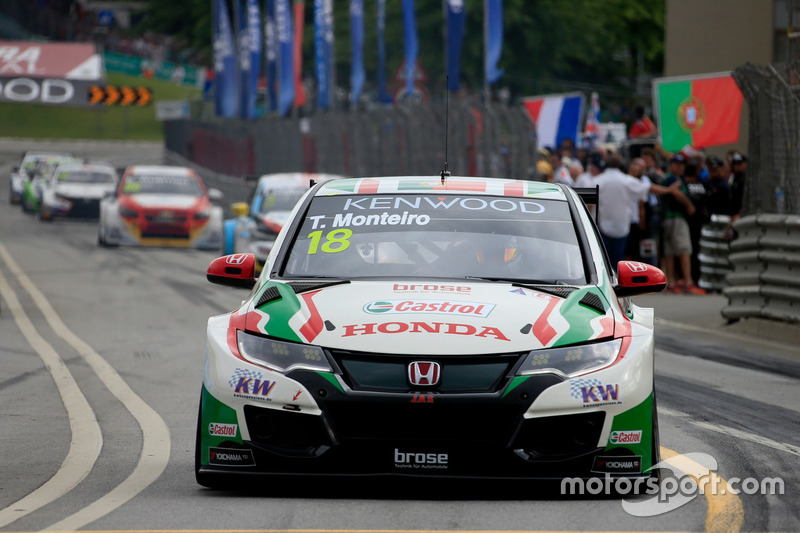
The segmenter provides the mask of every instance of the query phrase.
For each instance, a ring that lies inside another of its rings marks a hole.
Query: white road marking
[[[0,511],[0,528],[5,526],[58,499],[79,484],[91,471],[102,449],[102,433],[94,412],[64,362],[55,350],[38,332],[21,305],[14,291],[0,271],[0,292],[19,329],[29,343],[36,351],[52,377],[66,409],[66,415],[69,421],[71,438],[69,450],[58,471],[42,485],[32,492]],[[0,244],[0,253],[5,251]]]
[[[126,408],[137,421],[142,431],[142,449],[137,465],[129,476],[109,493],[70,516],[46,528],[46,530],[76,530],[111,512],[134,497],[157,479],[165,469],[169,459],[171,444],[169,430],[161,416],[141,399],[119,375],[113,367],[89,345],[77,336],[64,324],[47,299],[16,263],[4,247],[0,243],[0,254],[21,284],[31,296],[53,330],[79,353],[108,389]]]
[[[693,419],[691,415],[682,412],[658,406],[658,413],[669,416],[688,419],[691,424],[707,430],[727,435],[740,439],[776,449],[777,450],[800,456],[800,447],[786,443],[779,442],[756,434],[740,430],[726,426]]]

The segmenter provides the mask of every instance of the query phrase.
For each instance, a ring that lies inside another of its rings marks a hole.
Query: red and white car
[[[153,165],[134,165],[125,170],[115,194],[101,200],[98,244],[102,246],[133,245],[188,247],[202,249],[219,249],[221,244],[223,213],[222,208],[213,203],[222,199],[221,191],[214,189],[208,190],[199,175],[191,168],[175,166]]]

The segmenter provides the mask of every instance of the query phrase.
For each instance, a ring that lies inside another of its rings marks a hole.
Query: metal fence
[[[322,172],[351,176],[410,175],[438,175],[446,161],[452,175],[527,178],[535,164],[535,135],[532,123],[521,106],[474,105],[452,101],[446,121],[444,102],[437,104],[420,104],[387,109],[321,112],[308,117],[268,118],[253,121],[194,119],[164,122],[166,149],[189,161],[216,172],[231,175],[260,174],[293,171]],[[192,116],[204,116],[204,110],[197,110]],[[445,137],[445,122],[449,133]]]
[[[792,64],[759,66],[748,63],[735,69],[732,73],[749,106],[749,131],[748,166],[742,213],[748,216],[761,213],[794,214],[800,213],[800,61]]]

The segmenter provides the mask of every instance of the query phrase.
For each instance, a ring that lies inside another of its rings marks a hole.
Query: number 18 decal
[[[349,239],[353,233],[351,229],[336,229],[328,232],[324,236],[325,241],[320,244],[323,238],[323,233],[321,230],[312,232],[307,236],[311,239],[308,252],[309,255],[316,254],[320,249],[326,253],[334,253],[346,250],[350,245]]]

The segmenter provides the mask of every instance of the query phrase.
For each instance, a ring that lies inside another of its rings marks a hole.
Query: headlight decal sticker
[[[558,332],[550,325],[549,318],[553,313],[554,310],[559,306],[560,302],[557,298],[551,298],[548,303],[545,309],[536,320],[533,325],[532,333],[543,346],[546,346],[557,336]]]
[[[301,307],[299,311],[291,318],[289,322],[293,329],[297,329],[307,342],[311,343],[323,329],[324,325],[320,314],[313,301],[313,297],[321,290],[316,290],[303,293],[300,295]],[[306,316],[307,318],[302,325],[297,326]]]

